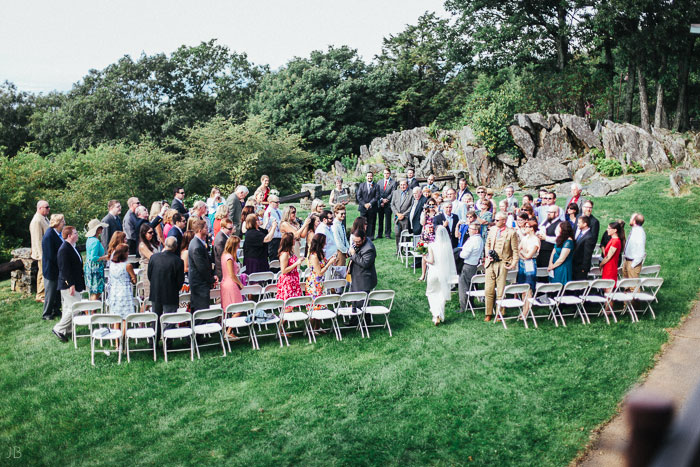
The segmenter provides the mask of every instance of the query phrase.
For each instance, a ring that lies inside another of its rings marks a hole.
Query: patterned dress
[[[433,222],[435,216],[426,216],[425,222],[423,228],[421,235],[421,239],[426,243],[432,243],[435,239],[435,234]]]
[[[276,298],[280,300],[286,300],[289,298],[302,296],[299,273],[298,268],[294,268],[292,271],[286,274],[280,274],[277,285],[277,291]],[[288,264],[292,264],[299,260],[296,255],[290,255]],[[293,311],[290,307],[289,309],[285,309],[285,311]]]
[[[102,294],[104,290],[104,270],[105,262],[98,259],[105,254],[102,243],[95,237],[88,237],[86,245],[86,260],[84,266],[84,274],[86,285],[86,289],[92,294]]]
[[[319,296],[323,295],[324,289],[324,275],[317,276],[312,267],[311,274],[307,277],[306,288],[306,294],[310,296],[315,300]],[[315,311],[324,310],[327,308],[324,306],[320,306],[314,305],[308,309]],[[321,268],[324,268],[328,260],[325,259],[320,262]]]
[[[121,263],[110,262],[109,292],[109,296],[107,301],[110,313],[120,315],[124,320],[127,315],[134,312],[132,286],[131,279],[127,270],[126,271],[127,262],[119,262]]]

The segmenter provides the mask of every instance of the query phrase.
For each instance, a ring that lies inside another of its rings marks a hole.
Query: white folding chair
[[[475,274],[471,280],[469,290],[467,294],[468,302],[467,300],[468,306],[473,316],[475,317],[475,309],[481,309],[485,310],[485,274]],[[480,307],[474,307],[472,299],[477,299],[484,305]]]
[[[125,332],[125,341],[127,362],[130,362],[130,351],[152,351],[154,361],[156,361],[156,346],[157,326],[158,314],[150,312],[134,313],[127,315],[125,322],[126,329]],[[130,350],[130,339],[146,339],[147,343],[150,339],[152,342],[152,349],[147,348]],[[135,327],[131,326],[138,325]]]
[[[530,315],[535,326],[537,328],[536,316],[534,312],[533,308],[547,308],[549,311],[547,315],[540,315],[545,316],[549,319],[554,319],[555,326],[559,327],[556,315],[556,303],[552,297],[559,295],[563,286],[561,283],[537,283],[535,293],[528,300],[530,306],[527,315]]]
[[[548,271],[546,267],[538,267],[536,271],[536,278],[548,278]]]
[[[293,297],[289,298],[284,302],[284,306],[279,316],[281,321],[280,326],[281,332],[288,347],[289,345],[288,338],[288,334],[299,332],[308,334],[309,343],[315,341],[309,320],[309,316],[306,311],[309,309],[313,302],[312,296],[301,296],[299,297]],[[284,327],[285,323],[288,328],[290,323],[294,323],[295,327],[301,321],[304,326],[304,331],[287,331]]]
[[[280,261],[278,260],[274,260],[269,262],[269,267],[272,269],[280,269]]]
[[[259,272],[253,273],[248,276],[248,284],[256,284],[263,286],[267,285],[271,283],[275,282],[275,274],[269,271],[264,272]]]
[[[184,292],[186,293],[181,293],[179,294],[178,305],[178,311],[185,311],[190,302],[191,298],[191,294],[188,292]]]
[[[113,329],[109,326],[117,324],[121,325],[122,319],[120,315],[112,314],[95,314],[90,316],[91,359],[92,366],[95,366],[95,352],[101,352],[109,356],[109,350],[95,349],[95,341],[99,340],[100,342],[112,340],[116,340],[118,348],[118,364],[121,364],[122,340],[122,333],[121,329]]]
[[[652,307],[652,303],[658,303],[657,296],[658,292],[664,281],[664,279],[659,277],[642,278],[640,284],[638,291],[633,293],[633,300],[645,303],[647,305],[641,313],[645,315],[647,311],[651,312],[653,318],[655,319],[655,314]]]
[[[221,290],[220,288],[216,288],[214,289],[210,289],[210,303],[212,304],[216,304],[221,302]]]
[[[138,298],[143,301],[146,297],[145,296],[145,284],[140,281],[135,284],[134,291],[134,297]]]
[[[336,294],[319,295],[313,302],[313,306],[322,306],[326,308],[316,310],[312,308],[308,313],[310,319],[318,320],[322,322],[326,320],[331,320],[331,328],[334,332],[338,341],[342,340],[338,326],[337,319],[337,315],[335,311],[340,303],[340,295]],[[316,341],[314,332],[314,342]]]
[[[606,295],[609,300],[609,311],[614,312],[612,304],[616,302],[623,304],[623,309],[619,311],[622,314],[629,313],[632,321],[633,322],[639,321],[637,315],[632,305],[632,301],[634,300],[634,293],[637,292],[642,279],[634,278],[618,280],[617,285],[614,290]],[[632,289],[629,292],[628,289]]]
[[[348,282],[344,279],[334,279],[332,280],[326,280],[324,283],[324,294],[340,294],[344,293]]]
[[[641,270],[640,271],[640,277],[658,277],[660,272],[661,266],[659,265],[650,265],[648,266],[642,266]]]
[[[504,288],[502,298],[496,300],[496,321],[500,321],[503,325],[507,330],[506,319],[511,319],[523,316],[523,311],[524,301],[520,299],[520,295],[530,290],[529,284],[511,284],[513,285],[508,285]],[[520,311],[517,316],[506,318],[503,313],[503,309],[516,309]],[[523,319],[525,327],[529,328],[526,319]]]
[[[615,281],[611,279],[596,279],[591,281],[588,288],[582,297],[584,308],[586,304],[594,304],[600,307],[598,314],[599,317],[602,313],[605,318],[608,325],[610,323],[606,306],[608,300],[605,296],[605,290],[612,289],[615,287]],[[617,322],[617,319],[613,311],[612,315],[615,322]],[[587,313],[587,318],[590,322],[589,316]]]
[[[230,304],[223,313],[224,323],[225,328],[234,328],[238,330],[242,328],[246,328],[249,334],[249,338],[252,345],[253,349],[259,349],[253,324],[253,312],[255,308],[255,302],[251,301],[245,301],[240,303]],[[226,340],[229,351],[231,353],[230,340],[226,335]],[[233,316],[238,314],[241,316]]]
[[[188,338],[190,341],[190,348],[191,360],[193,361],[194,350],[193,335],[193,331],[191,327],[191,322],[192,315],[188,312],[177,312],[175,313],[168,313],[162,314],[160,318],[161,332],[165,361],[168,362],[168,350],[167,343],[169,339],[179,339]],[[184,351],[188,349],[174,349],[169,352]],[[170,326],[175,326],[180,324],[185,324],[185,326],[168,328]]]
[[[413,246],[413,236],[407,228],[401,231],[399,238],[399,242],[397,252],[397,258],[403,263],[406,256],[407,250]]]
[[[268,284],[270,285],[265,286],[262,293],[264,298],[266,299],[275,298],[278,290],[277,285],[278,284]]]
[[[340,326],[339,329],[359,329],[363,338],[365,337],[364,328],[364,314],[368,296],[367,292],[358,291],[354,292],[347,292],[341,295],[338,307],[336,310],[337,316],[343,317],[343,322],[348,318],[357,318],[358,324],[354,326]]]
[[[279,316],[282,312],[282,308],[284,304],[283,300],[275,299],[265,299],[256,303],[254,313],[254,324],[258,325],[258,329],[256,332],[256,343],[257,341],[257,337],[262,337],[274,335],[278,337],[281,347],[283,347],[283,343],[280,331],[279,323],[281,322]],[[262,329],[263,325],[267,330],[269,325],[274,325],[275,333],[262,333]]]
[[[601,269],[602,268],[595,266],[597,267],[591,267],[590,271],[589,269],[588,277],[592,279],[596,279],[600,278],[602,274]]]
[[[395,291],[391,290],[376,290],[369,293],[365,307],[365,316],[364,323],[368,339],[370,336],[369,327],[376,327],[387,328],[391,338],[392,336],[392,332],[388,318],[392,308],[395,295]],[[383,324],[371,325],[367,325],[366,315],[370,315],[370,322],[373,322],[375,316],[384,316],[385,320]]]
[[[517,278],[517,270],[512,270],[507,272],[506,277],[506,284],[513,284],[516,282]]]
[[[556,304],[557,312],[564,326],[566,326],[561,310],[561,306],[574,306],[576,310],[573,314],[574,319],[580,314],[583,324],[590,323],[590,322],[583,306],[582,296],[588,288],[590,283],[584,280],[582,281],[571,281],[566,283],[558,296],[554,298]],[[566,294],[569,292],[574,292],[574,295]]]
[[[263,298],[263,287],[260,285],[254,284],[256,285],[248,285],[244,286],[241,290],[241,295],[243,296],[244,300],[248,300],[256,302]]]
[[[77,338],[82,337],[90,337],[91,333],[85,334],[77,334],[76,326],[84,326],[89,328],[92,312],[96,312],[100,313],[102,310],[102,302],[98,300],[84,300],[73,304],[71,309],[72,317],[72,322],[71,326],[72,330],[72,337],[75,349],[77,349]]]
[[[192,326],[194,334],[194,343],[198,358],[201,358],[199,349],[200,347],[217,346],[217,343],[203,344],[200,345],[197,341],[197,336],[207,336],[218,333],[220,338],[220,344],[225,358],[226,350],[223,337],[223,332],[222,321],[223,313],[220,307],[200,310],[195,311],[192,315]]]

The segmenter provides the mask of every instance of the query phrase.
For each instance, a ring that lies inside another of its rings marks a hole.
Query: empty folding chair
[[[509,284],[513,284],[516,282],[517,278],[517,270],[512,270],[507,272],[506,279],[506,283]]]
[[[548,278],[548,271],[546,267],[541,267],[536,269],[536,278],[540,279],[543,278]]]
[[[210,289],[210,303],[212,304],[216,304],[221,302],[221,290],[220,288]]]
[[[258,337],[262,337],[274,335],[278,336],[281,348],[283,344],[279,325],[280,321],[279,314],[281,314],[284,303],[282,300],[276,299],[265,299],[256,303],[254,313],[254,323],[259,328],[255,331],[256,335],[256,343]],[[274,326],[275,332],[273,333],[263,333],[262,329],[263,325],[267,331],[268,326]]]
[[[617,285],[612,292],[605,295],[609,300],[609,311],[614,312],[612,304],[616,302],[623,304],[623,309],[620,310],[620,314],[629,313],[633,323],[639,320],[632,304],[633,299],[634,301],[634,294],[637,290],[642,280],[635,278],[618,280]]]
[[[178,312],[174,313],[166,313],[160,316],[161,333],[163,344],[164,357],[166,362],[168,361],[168,348],[167,346],[168,340],[188,338],[190,341],[190,348],[191,360],[193,361],[194,350],[193,333],[191,326],[191,322],[192,315],[188,312]],[[188,349],[174,349],[169,352],[184,351]],[[185,324],[181,327],[174,326]]]
[[[265,286],[263,290],[263,298],[267,299],[274,298],[276,297],[277,291],[277,284],[270,284],[266,286]]]
[[[364,330],[364,318],[365,308],[368,296],[366,292],[357,291],[355,292],[347,292],[341,295],[338,307],[336,310],[337,316],[343,317],[344,323],[347,318],[351,319],[356,318],[358,321],[357,325],[350,326],[340,326],[339,329],[359,329],[362,337],[365,337]]]
[[[650,265],[648,266],[642,266],[641,270],[640,271],[640,277],[658,277],[660,272],[661,266],[659,265]]]
[[[665,279],[658,277],[642,278],[637,292],[632,293],[634,301],[644,302],[646,306],[642,312],[644,315],[647,311],[651,312],[653,318],[655,319],[655,314],[652,307],[652,303],[657,302],[657,294]]]
[[[313,300],[311,296],[289,297],[284,303],[284,307],[279,316],[281,320],[280,327],[287,346],[289,346],[288,335],[297,332],[302,332],[308,334],[309,343],[312,343],[312,339],[316,340],[312,337],[313,333],[309,320],[309,317],[306,311],[311,307]],[[285,330],[284,325],[292,323],[296,326],[300,321],[304,326],[304,331],[293,331]]]
[[[223,313],[224,322],[224,326],[226,329],[231,328],[238,330],[244,328],[248,330],[250,342],[251,342],[253,349],[259,349],[253,324],[253,312],[255,308],[255,302],[251,301],[239,302],[241,303],[230,304]],[[226,340],[229,351],[231,353],[230,340],[227,334]]]
[[[275,274],[269,271],[265,272],[259,272],[253,273],[248,276],[248,284],[257,284],[263,286],[267,285],[275,281]]]
[[[413,236],[408,229],[403,229],[400,234],[398,247],[397,252],[397,256],[402,263],[403,263],[406,257],[407,250],[413,246]]]
[[[344,279],[334,279],[332,280],[326,280],[324,283],[324,294],[341,294],[344,292],[348,282]]]
[[[280,261],[278,260],[272,260],[274,261],[270,261],[269,264],[270,269],[280,269]]]
[[[337,340],[342,340],[338,326],[337,319],[337,315],[335,311],[340,303],[340,295],[336,294],[320,295],[313,302],[313,306],[312,310],[308,312],[309,319],[317,320],[322,322],[329,319],[331,322],[331,328],[334,332]],[[321,307],[323,308],[316,309],[316,307]],[[314,332],[314,341],[316,341]]]
[[[485,309],[485,274],[477,274],[472,277],[469,290],[467,294],[468,296],[468,305],[471,312],[474,317],[475,315],[475,309]],[[477,299],[481,302],[483,306],[479,307],[474,307],[473,303],[473,299]]]
[[[531,289],[528,284],[511,284],[513,285],[508,285],[504,288],[502,298],[496,300],[496,321],[501,321],[506,330],[507,326],[505,322],[504,310],[511,309],[515,309],[519,310],[518,316],[510,317],[507,319],[515,318],[523,316],[523,310],[524,302],[519,296]],[[525,327],[528,327],[527,321],[523,320]]]
[[[366,303],[364,321],[366,333],[368,338],[370,337],[369,327],[376,327],[387,328],[391,338],[392,336],[392,332],[388,318],[392,308],[395,295],[395,291],[391,290],[376,290],[369,293]],[[374,324],[368,325],[366,318],[368,314],[372,323],[375,316],[383,316],[385,320],[383,324]]]
[[[583,306],[582,296],[588,288],[589,284],[589,281],[572,281],[565,284],[560,294],[555,299],[557,312],[564,326],[566,326],[561,309],[562,306],[574,306],[576,310],[573,314],[574,318],[580,314],[583,324],[590,323],[590,322]],[[569,292],[573,292],[573,295],[567,294]]]
[[[125,323],[126,328],[125,333],[125,341],[127,360],[130,363],[130,351],[152,351],[154,361],[156,361],[156,349],[157,323],[158,317],[156,313],[148,312],[142,313],[133,313],[126,316]],[[130,339],[145,339],[152,342],[152,349],[147,348],[130,350]]]
[[[95,341],[98,340],[101,342],[105,341],[116,340],[118,349],[118,364],[121,364],[122,340],[122,333],[121,329],[112,329],[110,326],[117,324],[121,325],[122,319],[120,315],[112,314],[95,314],[90,316],[91,357],[92,366],[95,366],[95,352],[102,352],[109,356],[109,350],[95,350]]]
[[[134,291],[134,295],[135,297],[141,299],[139,300],[143,300],[146,298],[145,293],[145,284],[142,282],[138,282],[135,284]]]
[[[263,298],[263,287],[260,285],[254,284],[256,285],[248,285],[244,286],[241,290],[241,295],[243,296],[244,300],[257,301]]]
[[[528,299],[530,306],[526,314],[525,319],[527,319],[527,314],[531,317],[536,328],[537,328],[536,317],[534,312],[534,308],[546,308],[550,311],[546,316],[550,319],[554,319],[555,326],[558,326],[556,311],[556,303],[553,297],[559,295],[563,286],[561,283],[537,283],[534,295]]]
[[[612,289],[615,287],[615,281],[611,279],[595,279],[590,282],[588,288],[582,297],[584,308],[586,304],[593,304],[598,305],[599,309],[598,315],[599,317],[602,313],[605,318],[608,325],[610,321],[608,317],[608,311],[606,307],[608,300],[605,295],[605,290]],[[615,322],[618,322],[613,311],[612,315]],[[588,319],[590,323],[589,316],[587,312]]]
[[[91,315],[102,311],[102,302],[98,300],[85,300],[73,304],[72,309],[72,322],[71,326],[72,330],[72,336],[75,348],[77,349],[77,337],[90,337],[91,333],[85,334],[77,334],[77,326],[81,326],[90,327]]]
[[[226,356],[226,350],[223,337],[223,332],[222,321],[223,313],[220,307],[216,308],[211,308],[195,311],[192,315],[191,319],[194,336],[194,343],[198,358],[201,358],[199,349],[200,347],[217,346],[217,343],[203,344],[200,345],[197,340],[197,336],[207,336],[218,333],[220,338],[220,343],[223,352],[223,356]]]

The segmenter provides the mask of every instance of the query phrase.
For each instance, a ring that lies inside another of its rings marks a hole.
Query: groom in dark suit
[[[584,215],[579,217],[577,222],[578,226],[575,238],[575,246],[573,251],[572,268],[572,280],[587,280],[591,265],[591,260],[596,243],[596,240],[590,227],[590,218]]]
[[[379,188],[373,181],[373,172],[367,172],[366,177],[366,182],[361,183],[357,188],[356,199],[360,215],[367,218],[367,234],[370,239],[374,238],[377,208],[379,197]]]
[[[378,184],[379,193],[377,210],[378,212],[378,223],[377,238],[382,238],[382,234],[387,238],[391,238],[391,231],[392,225],[391,218],[392,212],[391,203],[392,195],[395,189],[395,183],[391,176],[391,170],[388,168],[384,168],[384,179],[380,180]]]
[[[193,228],[195,236],[190,243],[188,250],[188,259],[189,269],[188,274],[191,298],[191,308],[193,312],[201,309],[205,309],[209,307],[210,299],[210,291],[213,284],[217,281],[217,277],[212,274],[212,265],[206,244],[208,233],[207,221],[203,220],[198,220],[194,222]]]

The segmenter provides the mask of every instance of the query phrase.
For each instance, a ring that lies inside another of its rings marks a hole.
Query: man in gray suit
[[[393,191],[391,202],[391,209],[396,217],[396,229],[395,234],[397,251],[400,239],[400,235],[403,230],[410,229],[408,216],[412,205],[413,199],[407,183],[406,179],[401,179],[399,183],[399,189]]]
[[[222,278],[222,272],[221,257],[224,251],[225,245],[233,230],[233,225],[231,220],[227,218],[221,219],[221,227],[214,240],[213,245],[213,251],[215,267],[215,273],[217,277]]]
[[[245,199],[249,192],[248,188],[240,184],[232,194],[228,196],[226,203],[229,209],[229,216],[233,223],[233,233],[240,238],[242,226],[241,215],[242,210],[245,203]]]
[[[108,201],[108,214],[102,219],[102,223],[106,223],[107,227],[103,229],[101,236],[101,241],[106,252],[107,248],[108,250],[109,243],[113,235],[118,231],[123,231],[122,224],[120,216],[122,209],[120,202],[115,199]]]
[[[352,276],[351,291],[363,291],[368,293],[376,287],[377,283],[377,277],[375,263],[377,253],[375,247],[372,242],[367,236],[364,230],[362,229],[354,233],[356,240],[354,245],[352,245],[348,252],[352,263],[350,267],[350,272]],[[355,302],[353,308],[361,306],[363,302]]]
[[[128,209],[127,213],[124,217],[123,224],[123,230],[126,235],[127,243],[129,246],[129,255],[136,255],[139,237],[139,233],[137,229],[138,219],[136,215],[136,210],[140,205],[140,200],[136,197],[132,197],[127,200]]]
[[[207,250],[206,243],[208,232],[207,222],[204,220],[198,220],[194,222],[193,229],[195,233],[195,237],[191,240],[188,250],[188,257],[189,269],[188,274],[191,298],[191,308],[193,312],[201,309],[205,309],[209,307],[211,286],[216,283],[217,277],[212,274],[211,261]]]

